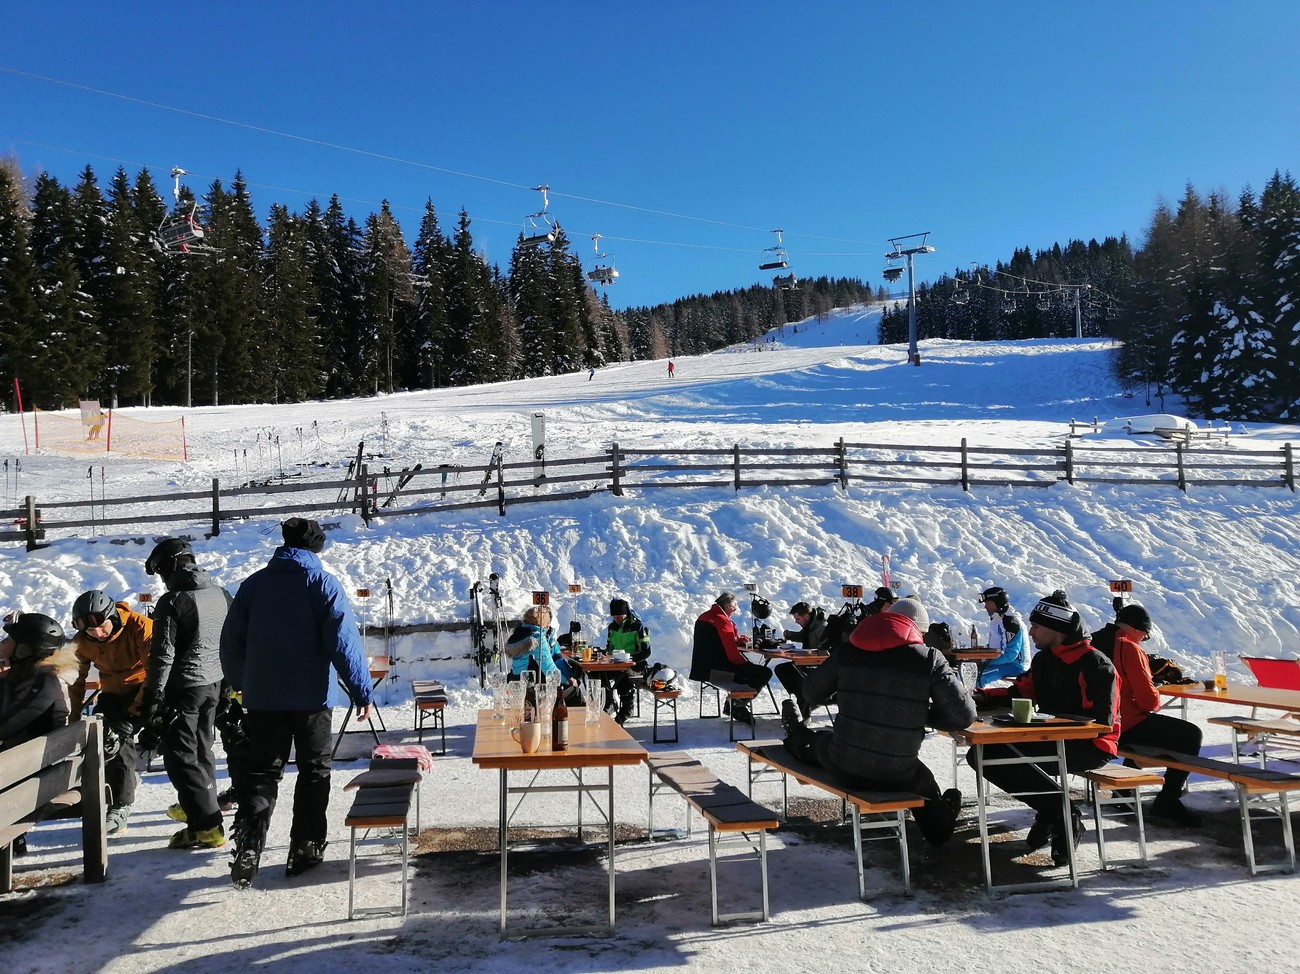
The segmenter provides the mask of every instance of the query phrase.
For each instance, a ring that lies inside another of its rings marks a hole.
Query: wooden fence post
[[[1296,488],[1295,486],[1294,457],[1292,444],[1288,442],[1283,445],[1284,461],[1284,483],[1294,492]]]
[[[840,486],[842,490],[847,490],[847,459],[846,444],[842,435],[837,443],[838,453],[838,459]]]
[[[620,479],[619,448],[617,442],[613,442],[610,449],[612,459],[611,464],[611,493],[615,496],[623,496]]]
[[[736,491],[740,491],[741,485],[740,447],[738,443],[733,445],[733,456],[734,486]]]
[[[960,444],[961,468],[961,485],[964,491],[969,492],[968,455],[968,443],[967,438],[963,437]]]
[[[1073,448],[1072,441],[1068,439],[1064,445],[1064,453],[1065,457],[1064,462],[1066,480],[1070,485],[1074,485],[1074,467]]]
[[[214,477],[212,481],[212,531],[210,537],[217,537],[220,533],[220,514],[221,516],[219,479]]]
[[[1186,475],[1184,464],[1184,444],[1176,441],[1175,446],[1177,463],[1178,479],[1178,488],[1185,492],[1187,488]]]
[[[38,514],[34,495],[25,495],[25,521],[24,528],[26,536],[26,550],[30,552],[35,550],[39,547],[37,522]]]

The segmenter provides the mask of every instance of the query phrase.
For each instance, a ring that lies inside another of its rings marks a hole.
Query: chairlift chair
[[[965,305],[969,303],[970,298],[970,294],[967,289],[959,287],[952,293],[952,300],[954,304],[961,305]]]
[[[540,211],[526,215],[523,229],[521,243],[525,246],[530,247],[553,243],[556,238],[557,225],[547,212],[549,202],[548,198],[549,186],[545,184],[533,188],[542,193],[543,205]]]
[[[1041,311],[1046,311],[1051,309],[1052,305],[1052,301],[1049,296],[1043,295],[1045,296],[1040,296],[1037,302],[1037,309]]]
[[[796,290],[798,282],[796,276],[793,272],[787,275],[776,275],[773,279],[773,284],[777,289],[784,290]]]
[[[764,249],[760,260],[759,269],[764,271],[784,269],[788,267],[788,255],[782,244],[782,238],[783,230],[779,228],[770,231],[777,235],[777,242],[774,246]]]
[[[1017,310],[1017,303],[1014,297],[1008,296],[1004,296],[1001,302],[1001,311],[1008,314],[1013,313]]]
[[[188,171],[174,166],[171,171],[174,181],[173,193],[178,208],[172,213],[164,217],[156,232],[157,247],[165,253],[178,254],[211,253],[215,249],[204,243],[205,231],[198,219],[198,201],[190,201],[188,211],[184,210],[179,190],[179,178]]]
[[[891,283],[898,281],[902,276],[905,270],[901,267],[895,266],[886,266],[882,272],[882,276],[885,281]]]
[[[592,282],[604,287],[616,282],[619,277],[619,272],[613,265],[613,259],[604,253],[600,252],[599,243],[602,234],[596,234],[592,237],[597,261],[607,259],[611,262],[607,265],[597,264],[586,276]]]

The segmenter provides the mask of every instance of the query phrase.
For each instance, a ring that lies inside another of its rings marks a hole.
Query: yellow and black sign
[[[1133,584],[1131,580],[1113,580],[1109,581],[1109,590],[1113,593],[1131,593],[1133,589]]]
[[[860,600],[863,596],[863,585],[844,584],[840,587],[843,599],[853,599]]]

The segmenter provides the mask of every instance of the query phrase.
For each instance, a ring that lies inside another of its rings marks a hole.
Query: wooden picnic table
[[[942,732],[975,748],[975,767],[977,787],[977,805],[982,857],[987,890],[990,894],[1025,891],[1077,888],[1078,876],[1074,843],[1067,843],[1069,854],[1069,879],[998,885],[993,884],[987,814],[988,785],[982,773],[985,746],[995,744],[1014,746],[1025,743],[1053,742],[1056,746],[1055,760],[1060,790],[1064,821],[1071,821],[1069,777],[1066,767],[1065,742],[1069,740],[1085,740],[1095,738],[1110,731],[1108,726],[1091,722],[1085,723],[1059,718],[1026,724],[1004,724],[995,722],[990,718],[982,718],[968,728]],[[1052,759],[1037,755],[997,760],[1001,764],[1050,763]]]
[[[1291,712],[1300,712],[1300,691],[1229,683],[1225,690],[1217,690],[1209,685],[1198,683],[1181,685],[1165,685],[1157,687],[1158,693],[1180,704],[1185,718],[1188,700],[1200,700]]]
[[[552,936],[578,932],[613,932],[615,925],[615,818],[614,767],[641,764],[648,756],[648,752],[606,713],[600,712],[596,724],[586,723],[584,710],[576,708],[570,710],[569,744],[565,750],[542,750],[529,754],[523,752],[519,743],[510,734],[510,719],[494,719],[491,709],[479,711],[471,762],[481,768],[499,771],[500,931],[503,937]],[[521,795],[520,803],[531,793],[573,792],[578,795],[578,827],[581,840],[581,814],[583,794],[588,795],[605,818],[608,829],[608,923],[606,927],[575,927],[508,930],[507,918],[509,814],[508,801],[510,794]],[[538,782],[541,771],[570,771],[575,783],[542,786]],[[606,770],[605,784],[583,782],[582,771],[590,768]],[[511,772],[522,772],[524,784],[511,786],[508,779]],[[597,796],[603,792],[608,802],[603,810]]]
[[[753,649],[749,651],[758,653],[770,660],[792,661],[797,665],[815,667],[827,661],[830,656],[829,652],[818,650],[806,650],[785,646],[781,646],[770,649]]]

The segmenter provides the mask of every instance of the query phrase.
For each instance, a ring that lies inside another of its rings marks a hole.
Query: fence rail
[[[1294,449],[1290,442],[1270,450],[1198,447],[1176,440],[1165,446],[1084,446],[1068,438],[1060,448],[1010,448],[933,444],[905,445],[840,440],[830,447],[624,448],[615,443],[598,455],[461,466],[443,465],[374,474],[362,463],[354,477],[222,488],[215,477],[209,490],[41,503],[29,495],[22,508],[0,512],[0,541],[21,541],[35,549],[49,532],[172,523],[210,524],[210,535],[218,535],[224,522],[257,517],[351,511],[370,521],[415,514],[494,508],[503,516],[510,504],[579,499],[605,490],[618,497],[631,491],[670,487],[729,487],[733,488],[874,485],[959,486],[966,491],[979,487],[1044,487],[1062,483],[1192,487],[1267,486],[1296,489]],[[407,506],[388,506],[400,498]]]

